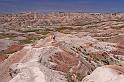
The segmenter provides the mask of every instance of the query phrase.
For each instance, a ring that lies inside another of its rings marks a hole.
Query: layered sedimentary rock
[[[23,28],[23,26],[26,30],[26,28],[37,27],[48,26],[77,26],[92,27],[97,26],[99,28],[105,27],[106,28],[122,28],[124,26],[123,22],[124,18],[124,13],[80,13],[76,12],[78,13],[64,12],[57,12],[43,13],[27,12],[23,13],[9,13],[11,14],[0,13],[0,22],[1,26],[0,30],[4,30],[5,29],[10,30],[14,29],[12,30],[19,30]]]
[[[82,81],[83,78],[88,75],[92,73],[96,68],[100,66],[112,64],[123,65],[122,61],[124,61],[123,50],[124,50],[123,45],[119,45],[115,43],[101,42],[95,39],[90,36],[83,34],[85,33],[73,34],[64,34],[56,32],[57,33],[49,34],[47,38],[43,39],[40,40],[31,45],[26,46],[21,50],[17,52],[12,55],[0,65],[0,81],[3,82],[51,82],[71,82],[73,81],[72,76],[75,75],[77,80]],[[110,71],[112,69],[106,68],[102,70],[106,73]],[[97,69],[99,70],[100,69],[101,72],[102,68],[103,67]],[[116,73],[112,71],[114,74]],[[87,82],[85,79],[83,80]]]

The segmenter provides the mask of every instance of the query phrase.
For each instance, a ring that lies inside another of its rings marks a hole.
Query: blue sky
[[[77,11],[90,12],[124,12],[124,0],[0,0],[0,12],[17,12],[30,11],[34,11],[38,12],[43,11],[75,11],[73,12]]]

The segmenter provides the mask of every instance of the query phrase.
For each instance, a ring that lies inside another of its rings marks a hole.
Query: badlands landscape
[[[79,12],[75,13],[69,12],[51,12],[45,13],[27,12],[22,13],[1,13],[0,16],[0,82],[124,82],[124,13],[85,13]]]

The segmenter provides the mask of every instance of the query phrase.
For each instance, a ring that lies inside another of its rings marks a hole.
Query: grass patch
[[[0,53],[5,54],[11,54],[17,51],[6,51],[2,50]]]
[[[0,55],[0,56],[5,58],[6,59],[10,56],[3,54]]]
[[[116,26],[110,27],[114,29],[119,29],[124,28],[124,25],[120,26]]]
[[[28,30],[22,31],[23,33],[32,32],[36,32],[40,30],[41,29],[30,29]]]
[[[26,39],[28,40],[22,40],[18,42],[21,44],[29,44],[33,42],[33,41]]]
[[[47,31],[39,31],[35,33],[39,34],[46,35],[51,32]]]
[[[75,79],[78,79],[80,82],[85,76],[82,74],[78,73],[76,74],[77,78]]]
[[[81,21],[81,20],[77,22],[73,25],[76,26],[81,26],[90,25],[97,24],[103,21],[89,21],[91,22],[87,21]]]
[[[1,33],[0,35],[0,39],[6,38],[10,38],[11,39],[17,36],[18,35],[10,34]]]
[[[69,27],[58,27],[60,28],[55,28],[55,31],[61,32],[63,30],[71,30],[69,31],[74,30],[76,29]]]

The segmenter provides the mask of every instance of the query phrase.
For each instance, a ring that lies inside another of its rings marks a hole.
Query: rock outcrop
[[[86,77],[81,81],[84,82],[124,82],[124,67],[113,65],[109,66],[98,67],[95,71],[94,70],[92,74]]]
[[[115,43],[101,42],[95,39],[90,36],[86,36],[86,35],[82,33],[76,34],[67,34],[57,33],[57,32],[53,34],[49,34],[47,38],[43,39],[40,40],[31,45],[26,46],[21,50],[17,52],[12,55],[0,65],[0,82],[48,82],[73,82],[72,76],[75,75],[77,80],[81,81],[84,77],[85,77],[84,82],[92,82],[89,80],[90,81],[85,80],[90,76],[86,77],[85,76],[90,75],[91,73],[91,78],[94,73],[98,73],[100,72],[104,74],[104,73],[109,72],[108,77],[111,73],[113,74],[117,74],[112,69],[108,68],[101,67],[97,69],[96,69],[97,67],[105,65],[113,64],[122,65],[121,61],[124,61],[124,56],[119,54],[118,52],[114,53],[119,50],[122,54],[124,49],[123,46],[118,47],[118,44]],[[95,82],[103,82],[99,80]],[[107,77],[108,76],[104,77],[107,78]],[[115,78],[116,80],[116,75]],[[119,78],[122,79],[124,78]]]

